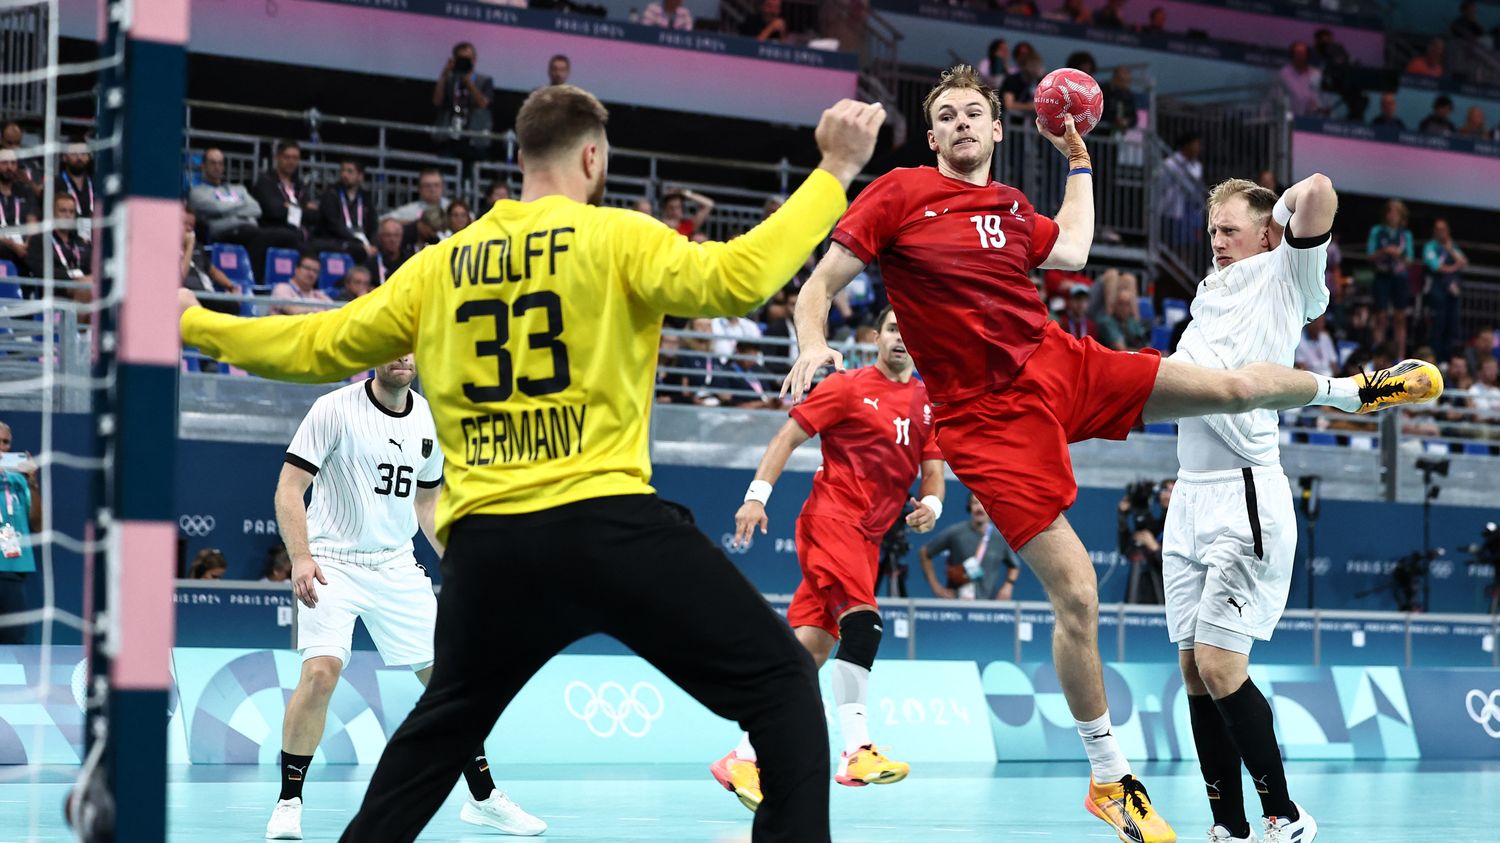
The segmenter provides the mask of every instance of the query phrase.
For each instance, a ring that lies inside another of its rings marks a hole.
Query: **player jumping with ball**
[[[941,513],[944,478],[941,456],[932,437],[932,410],[924,384],[916,378],[894,313],[888,308],[879,316],[876,365],[825,378],[808,400],[797,406],[766,450],[736,518],[736,544],[748,544],[756,527],[767,532],[766,503],[793,450],[819,434],[824,459],[796,525],[796,546],[803,577],[788,609],[788,620],[796,636],[821,668],[838,642],[832,677],[834,701],[845,742],[835,781],[849,787],[900,782],[908,775],[910,765],[884,757],[871,743],[866,712],[869,676],[883,632],[874,594],[881,539],[897,517],[920,468],[922,497],[905,521],[918,533],[931,530]],[[746,734],[736,749],[710,767],[715,778],[754,811],[762,798],[755,752]]]
[[[801,354],[783,388],[800,399],[822,366],[842,367],[842,356],[827,346],[825,329],[830,299],[874,259],[880,262],[888,294],[908,338],[908,347],[933,399],[938,443],[950,467],[981,502],[1007,541],[1039,575],[1056,614],[1052,653],[1058,678],[1091,764],[1085,807],[1128,843],[1173,843],[1177,835],[1154,808],[1112,734],[1098,645],[1098,583],[1087,552],[1063,514],[1077,498],[1067,444],[1092,438],[1123,439],[1137,422],[1323,404],[1355,413],[1432,400],[1441,392],[1441,378],[1434,366],[1410,360],[1365,380],[1332,379],[1263,362],[1232,370],[1208,369],[1146,352],[1111,352],[1090,339],[1077,340],[1052,323],[1028,276],[1037,266],[1078,270],[1086,265],[1094,230],[1091,159],[1070,115],[1060,136],[1038,129],[1070,162],[1066,191],[1055,221],[1036,212],[1022,193],[991,178],[993,151],[1003,137],[998,100],[971,66],[958,66],[944,73],[923,104],[937,166],[897,169],[863,189],[833,232],[834,244],[802,291],[795,313]]]

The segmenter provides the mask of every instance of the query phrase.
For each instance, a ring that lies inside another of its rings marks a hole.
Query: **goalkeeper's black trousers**
[[[750,734],[760,762],[764,800],[754,818],[753,841],[828,842],[829,751],[827,730],[813,662],[783,621],[717,547],[694,526],[688,510],[649,494],[591,499],[525,515],[469,515],[453,524],[446,549],[435,636],[434,670],[428,687],[385,749],[359,811],[340,840],[350,843],[412,842],[449,795],[465,763],[521,688],[551,657],[580,637],[601,631],[625,644],[715,713],[738,723]]]

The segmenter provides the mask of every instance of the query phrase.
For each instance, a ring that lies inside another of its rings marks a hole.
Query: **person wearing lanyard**
[[[73,198],[77,209],[78,229],[80,236],[87,239],[91,237],[92,219],[95,207],[94,188],[90,172],[91,156],[88,145],[84,143],[71,143],[62,157],[63,168],[56,178],[56,193],[65,192]]]
[[[37,213],[20,178],[18,161],[15,151],[8,149],[0,149],[0,259],[23,261],[27,258],[26,240],[20,234],[5,230],[38,221]]]
[[[374,258],[378,253],[376,228],[377,218],[368,192],[363,188],[365,175],[363,163],[353,158],[346,158],[341,161],[338,185],[327,190],[321,197],[320,206],[325,212],[319,215],[319,225],[314,230],[321,241],[328,241],[334,250],[346,252],[361,260]]]
[[[942,598],[1010,600],[1020,571],[1015,555],[998,532],[975,496],[971,494],[968,501],[969,521],[946,528],[935,536],[932,541],[918,549],[921,565],[934,595]],[[947,553],[947,568],[945,580],[940,581],[935,572],[935,561]]]
[[[410,256],[403,247],[405,230],[401,222],[394,219],[386,219],[379,224],[376,240],[377,249],[364,264],[372,273],[372,279],[377,286],[384,283],[405,261]]]
[[[319,255],[308,252],[302,254],[290,281],[277,283],[272,289],[271,298],[276,299],[295,299],[322,302],[332,302],[331,298],[317,287],[321,266]],[[271,307],[271,315],[293,315],[319,312],[325,308],[278,304]]]
[[[42,528],[39,470],[29,454],[15,455],[10,453],[13,435],[10,426],[0,421],[0,478],[4,499],[0,504],[0,618],[26,610],[24,583],[26,575],[36,571],[30,537]],[[26,636],[26,626],[0,624],[0,644],[24,644]]]
[[[288,228],[300,235],[304,222],[313,223],[312,217],[318,209],[317,201],[304,201],[308,191],[298,178],[301,156],[300,146],[293,140],[278,141],[274,166],[272,170],[261,175],[254,184],[252,192],[261,209],[260,225],[264,228]],[[304,211],[310,219],[304,220]]]
[[[28,250],[27,265],[32,277],[53,280],[65,280],[88,283],[90,287],[59,290],[55,295],[81,302],[92,301],[92,256],[89,242],[79,236],[76,230],[77,208],[73,198],[65,193],[56,193],[54,197],[54,228],[51,235],[39,234],[31,239]],[[24,289],[28,297],[41,297],[41,287],[29,287]],[[48,275],[46,264],[49,253],[52,260],[52,270]]]

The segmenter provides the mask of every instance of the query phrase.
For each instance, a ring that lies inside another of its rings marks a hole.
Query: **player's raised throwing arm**
[[[751,540],[755,527],[759,527],[762,534],[767,532],[768,520],[765,509],[775,482],[777,481],[793,451],[811,438],[796,420],[788,419],[769,444],[757,468],[755,476],[746,493],[744,503],[736,514],[735,546],[746,546]]]
[[[317,596],[314,581],[326,585],[326,581],[319,566],[311,556],[309,548],[305,495],[315,477],[306,470],[290,463],[283,463],[274,497],[275,512],[281,536],[292,564],[291,580],[295,597],[310,609],[317,604]]]
[[[1338,206],[1338,199],[1331,180],[1321,173],[1315,173],[1293,185],[1282,194],[1272,217],[1278,225],[1287,227],[1287,233],[1297,239],[1316,238],[1321,237],[1330,231]]]
[[[1037,124],[1038,131],[1069,159],[1069,175],[1066,182],[1064,199],[1054,219],[1060,230],[1050,253],[1040,267],[1080,271],[1086,265],[1094,234],[1095,214],[1092,181],[1091,159],[1081,136],[1076,129],[1071,115],[1064,115],[1065,126],[1063,135],[1053,135],[1043,129],[1039,118]]]
[[[825,366],[833,366],[835,370],[844,370],[842,355],[827,345],[827,320],[830,304],[834,296],[851,282],[865,267],[865,262],[841,244],[834,242],[800,292],[794,314],[794,322],[797,334],[799,355],[783,383],[781,394],[799,401],[808,391],[818,370]]]

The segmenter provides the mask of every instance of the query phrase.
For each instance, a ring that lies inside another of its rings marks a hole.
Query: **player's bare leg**
[[[1114,736],[1104,687],[1097,635],[1099,610],[1096,574],[1085,548],[1063,515],[1059,515],[1055,521],[1018,550],[1021,556],[1037,574],[1048,595],[1056,617],[1052,641],[1055,671],[1089,759],[1092,773],[1085,808],[1114,828],[1121,840],[1151,843],[1174,843],[1177,835],[1153,808],[1143,785],[1135,778]]]
[[[1408,360],[1368,376],[1331,378],[1270,363],[1255,363],[1236,370],[1209,369],[1174,359],[1163,359],[1151,394],[1143,410],[1143,420],[1149,422],[1220,413],[1236,414],[1257,409],[1281,410],[1310,405],[1327,405],[1353,413],[1364,413],[1395,405],[1422,403],[1434,400],[1443,390],[1443,378],[1435,366],[1420,360]]]
[[[303,661],[297,686],[288,702],[283,721],[283,746],[280,759],[281,792],[266,829],[266,838],[277,840],[301,840],[302,789],[307,771],[325,728],[327,709],[342,670],[342,661],[336,656],[317,656]]]

